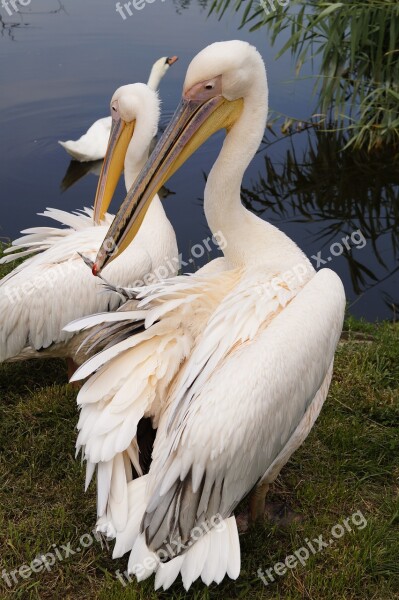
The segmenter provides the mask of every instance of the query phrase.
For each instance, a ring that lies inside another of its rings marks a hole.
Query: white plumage
[[[182,276],[138,290],[138,301],[114,315],[125,327],[105,350],[83,365],[74,378],[92,375],[79,394],[80,413],[78,447],[82,447],[90,475],[98,464],[99,528],[116,536],[115,557],[131,550],[127,569],[141,581],[155,572],[155,588],[168,589],[180,572],[186,589],[200,576],[206,585],[239,575],[240,552],[234,512],[238,504],[256,485],[263,493],[311,430],[328,392],[335,350],[341,333],[346,299],[340,278],[328,268],[316,273],[301,250],[282,232],[248,212],[239,201],[242,176],[262,140],[267,114],[267,83],[263,61],[255,49],[242,41],[213,44],[196,56],[188,70],[184,87],[184,101],[129,195],[130,204],[121,212],[123,227],[113,224],[107,235],[118,243],[152,195],[147,190],[156,188],[173,169],[174,162],[180,166],[190,153],[185,151],[195,137],[195,147],[215,130],[226,125],[228,132],[222,150],[208,178],[205,190],[205,213],[213,233],[222,232],[225,240],[224,255],[191,276]],[[139,461],[136,433],[141,417],[150,417],[157,430],[149,473],[133,481],[128,458]],[[68,326],[71,331],[106,321],[100,314]],[[102,247],[94,264],[98,272],[109,259]],[[218,516],[221,532],[215,525],[194,540],[193,533],[210,525]],[[145,325],[140,333],[128,334],[134,322]]]
[[[100,224],[94,223],[92,209],[86,209],[72,214],[56,209],[48,209],[42,214],[55,220],[67,228],[34,228],[25,231],[26,235],[15,241],[1,262],[5,262],[34,253],[0,282],[0,361],[50,356],[73,357],[79,345],[78,339],[61,329],[71,320],[100,311],[114,310],[121,304],[121,298],[105,288],[98,279],[94,278],[78,252],[93,260],[113,219],[112,215],[106,214]],[[150,213],[146,216],[139,234],[125,254],[113,262],[104,274],[118,286],[132,286],[167,263],[168,274],[174,276],[178,269],[177,243],[173,229],[158,197]],[[125,186],[130,187],[148,155],[149,146],[157,128],[159,116],[159,101],[157,95],[144,84],[133,84],[120,88],[114,95],[128,120],[135,120],[134,133],[126,154],[125,163]]]
[[[81,136],[78,140],[59,141],[59,143],[74,160],[81,162],[97,161],[104,158],[106,153],[113,119],[109,116],[96,120],[90,127],[85,134]],[[150,89],[157,91],[160,83],[169,68],[177,59],[176,57],[169,58],[167,57],[162,57],[155,62],[152,68],[147,84]]]

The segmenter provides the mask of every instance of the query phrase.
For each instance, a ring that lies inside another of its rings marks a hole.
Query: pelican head
[[[152,139],[156,135],[160,111],[158,94],[145,84],[137,83],[120,87],[113,95],[110,105],[112,123],[109,141],[107,150],[98,184],[94,206],[94,220],[97,224],[102,220],[111,202],[120,177],[125,165],[125,178],[129,186],[134,180],[134,176],[138,171],[133,175],[130,170],[142,165],[147,156],[148,149]]]
[[[205,48],[194,58],[189,66],[184,83],[182,99],[171,121],[142,171],[129,191],[117,214],[97,255],[93,268],[93,274],[97,275],[108,262],[116,257],[131,243],[140,227],[152,198],[173,174],[212,134],[221,129],[232,130],[245,109],[246,100],[251,97],[252,101],[251,106],[256,105],[257,96],[266,120],[267,108],[267,86],[264,63],[256,48],[241,40],[215,43]]]
[[[173,65],[178,59],[177,55],[170,57],[163,57],[159,59],[153,64],[147,85],[153,90],[157,90],[159,86],[160,82],[172,64]]]

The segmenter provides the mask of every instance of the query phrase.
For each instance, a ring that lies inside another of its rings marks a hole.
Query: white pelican
[[[59,140],[59,143],[74,160],[81,162],[86,162],[99,160],[104,158],[107,148],[111,129],[112,119],[110,116],[99,119],[92,124],[85,134],[75,141],[71,140],[64,142]],[[155,62],[152,68],[147,84],[152,90],[157,91],[160,83],[170,66],[176,62],[177,56],[171,57],[162,57]]]
[[[192,276],[181,276],[137,290],[140,303],[108,317],[102,333],[109,331],[109,346],[78,369],[75,380],[95,373],[83,386],[77,399],[81,407],[77,447],[82,447],[87,463],[87,483],[98,465],[98,527],[116,538],[114,558],[131,551],[127,570],[141,580],[155,572],[155,588],[168,588],[180,573],[186,590],[200,576],[206,585],[221,581],[226,574],[235,579],[240,571],[240,550],[234,511],[240,501],[255,488],[251,501],[251,514],[254,519],[263,513],[266,489],[311,430],[327,395],[345,308],[345,295],[340,278],[328,268],[316,273],[303,252],[283,232],[249,212],[240,202],[240,188],[244,172],[259,147],[266,124],[268,93],[264,63],[256,49],[243,41],[214,43],[195,56],[188,69],[183,90],[183,99],[171,122],[119,210],[92,269],[97,274],[112,258],[107,248],[111,239],[121,252],[132,241],[155,192],[213,132],[224,127],[227,131],[225,142],[207,180],[204,199],[206,217],[213,233],[222,232],[225,239],[224,255]],[[137,473],[142,441],[138,431],[142,417],[151,417],[156,433],[149,473],[133,480],[131,462]],[[67,326],[72,331],[106,321],[100,314]],[[145,329],[135,334],[130,329],[141,320]]]
[[[72,214],[56,209],[48,209],[43,214],[60,222],[68,228],[42,227],[25,230],[25,236],[15,241],[11,251],[17,246],[22,251],[3,258],[2,263],[36,252],[40,252],[29,258],[0,281],[0,361],[50,357],[72,358],[77,348],[77,339],[61,330],[72,319],[97,312],[117,309],[121,301],[117,294],[105,291],[94,279],[77,252],[94,257],[114,217],[106,213],[124,165],[125,182],[128,190],[147,158],[149,146],[157,130],[160,110],[157,93],[144,84],[138,83],[119,88],[112,98],[111,109],[113,122],[108,153],[105,160],[97,191],[94,210],[86,209]],[[129,250],[129,255],[115,261],[107,273],[118,285],[132,285],[160,269],[162,277],[176,274],[178,270],[178,255],[175,233],[157,197],[155,203],[134,245]],[[74,366],[69,360],[70,370]]]

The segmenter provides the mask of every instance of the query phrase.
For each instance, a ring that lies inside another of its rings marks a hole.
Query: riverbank
[[[92,535],[95,518],[94,485],[84,494],[84,469],[74,457],[77,419],[76,391],[67,384],[65,364],[61,361],[38,361],[0,366],[0,474],[3,484],[0,493],[0,555],[1,559],[0,598],[11,598],[52,600],[57,597],[70,600],[118,600],[168,598],[221,599],[293,599],[341,600],[398,598],[399,514],[398,487],[399,463],[399,323],[368,324],[348,318],[337,353],[333,381],[323,412],[307,441],[286,466],[270,493],[270,501],[290,507],[296,516],[287,526],[278,525],[268,520],[242,536],[242,571],[239,579],[207,589],[198,581],[187,596],[180,583],[165,593],[153,592],[153,579],[125,587],[116,573],[127,569],[127,557],[113,561],[109,550]],[[36,556],[48,554],[47,563],[39,567],[40,561],[31,566]],[[287,557],[303,557],[289,568],[284,567]]]

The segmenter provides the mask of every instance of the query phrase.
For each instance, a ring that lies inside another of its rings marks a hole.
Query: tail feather
[[[102,517],[98,518],[96,526],[96,531],[102,534],[109,540],[115,539],[116,535],[116,531],[112,523],[111,519],[106,512]]]
[[[104,514],[106,510],[109,495],[111,484],[112,470],[113,464],[113,460],[109,460],[105,462],[99,462],[97,470],[97,507],[98,515],[100,516]]]
[[[206,562],[209,549],[209,536],[205,536],[192,546],[191,553],[191,560],[185,560],[182,566],[181,571],[182,579],[184,588],[188,590],[193,582],[197,580],[200,577]]]
[[[132,500],[129,501],[129,486],[132,482],[132,465],[140,478],[142,472],[139,461],[139,451],[136,439],[134,439],[126,452],[118,453],[112,460],[97,463],[88,460],[86,468],[86,477],[85,488],[87,489],[97,465],[97,476],[98,484],[97,488],[98,500],[97,509],[99,520],[97,525],[103,524],[105,526],[99,529],[108,535],[108,525],[112,524],[112,531],[125,531],[129,517],[129,507],[132,503]],[[136,509],[134,501],[132,506]]]
[[[148,548],[143,534],[140,534],[136,539],[130,554],[128,565],[128,573],[136,576],[138,582],[148,578],[155,572],[159,562],[158,556]]]
[[[123,454],[119,453],[113,460],[113,470],[112,474],[109,498],[108,504],[111,517],[116,529],[119,530],[126,526],[126,524],[128,517],[128,492],[127,485],[128,485],[126,476],[125,463],[123,458]]]
[[[139,530],[143,513],[144,513],[146,504],[146,491],[148,475],[145,475],[128,483],[128,506],[129,504],[128,518],[125,527],[117,532],[116,537],[116,541],[113,553],[113,558],[119,558],[132,549],[135,541],[139,534]]]
[[[91,462],[87,460],[86,471],[85,486],[85,490],[86,492],[88,488],[92,479],[96,467],[96,463]],[[82,457],[83,459],[83,454]]]
[[[77,145],[80,140],[73,141],[71,140],[66,141],[57,141],[66,151],[72,158],[80,162],[87,162],[93,160],[87,153],[84,149],[80,149],[80,145]]]
[[[156,572],[154,588],[157,590],[162,587],[165,590],[169,588],[177,578],[180,571],[185,561],[185,555],[179,555],[168,562],[164,564],[160,564]]]
[[[134,506],[130,513],[126,529],[122,532],[116,532],[116,542],[113,557],[119,557],[131,547],[131,551],[128,564],[128,572],[135,575],[138,581],[142,581],[155,572],[155,589],[167,590],[181,573],[184,588],[187,592],[194,581],[200,577],[205,584],[209,586],[213,582],[220,583],[227,574],[232,580],[238,577],[240,570],[240,548],[237,528],[234,516],[228,518],[194,542],[192,546],[167,562],[162,562],[162,556],[148,548],[145,539],[145,534],[139,534],[139,527],[145,508],[145,495],[146,487],[142,481],[147,475],[129,484],[129,501],[133,499],[132,489],[141,484],[141,497],[138,502],[137,493],[134,499]]]
[[[201,579],[208,587],[214,580],[218,579],[220,583],[226,572],[226,567],[223,573],[219,571],[221,553],[221,549],[226,557],[228,550],[228,546],[223,549],[221,547],[221,535],[209,535],[209,547],[205,563],[201,573]],[[227,542],[229,539],[227,536]]]
[[[238,531],[236,521],[234,517],[227,520],[228,524],[229,532],[229,553],[227,567],[227,574],[230,578],[234,580],[238,578],[240,572],[241,564],[241,560],[240,545]]]

